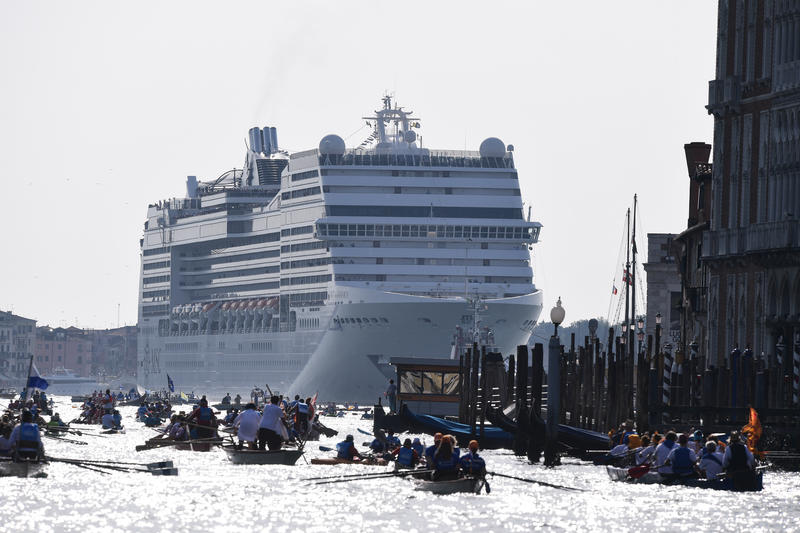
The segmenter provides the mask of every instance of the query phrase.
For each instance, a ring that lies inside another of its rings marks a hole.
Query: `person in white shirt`
[[[714,480],[723,471],[723,454],[716,451],[716,443],[710,440],[706,443],[704,448],[701,452],[699,465],[698,466],[701,471],[705,473],[706,480]]]
[[[270,451],[280,450],[283,440],[281,429],[283,424],[282,420],[285,415],[279,404],[281,399],[277,396],[270,397],[270,403],[265,405],[258,429],[258,449],[263,450],[268,446]]]
[[[651,444],[650,438],[647,434],[642,437],[642,446],[636,453],[636,465],[642,465],[650,462],[652,458],[655,451],[655,445]]]
[[[257,437],[261,416],[255,409],[255,403],[249,403],[241,413],[236,418],[233,423],[233,427],[237,429],[237,436],[239,440],[237,447],[240,450],[245,442],[249,443],[251,448],[256,448]]]
[[[672,466],[665,464],[669,455],[673,448],[677,446],[676,444],[677,436],[674,431],[669,431],[666,435],[664,440],[657,446],[654,453],[655,457],[655,468],[658,473],[665,474],[672,474]]]

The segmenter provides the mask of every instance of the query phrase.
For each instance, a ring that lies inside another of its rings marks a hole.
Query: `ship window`
[[[446,232],[446,237],[451,238],[454,236],[454,230],[453,226],[448,226],[445,228]]]
[[[361,324],[362,320],[361,322],[361,318],[356,317],[355,320],[358,324]]]
[[[401,187],[394,187],[394,194],[401,194],[402,190]]]
[[[367,225],[366,228],[366,235],[369,236],[374,236],[375,234],[375,226],[373,225]]]
[[[456,238],[462,238],[463,227],[461,226],[455,226],[453,236]]]
[[[383,259],[382,257],[378,257],[377,259],[376,257],[376,264],[383,264]]]
[[[369,318],[365,317],[362,317],[362,321],[367,324],[369,323]]]
[[[410,226],[408,225],[403,225],[402,228],[402,236],[404,237],[408,237],[409,235],[410,230]]]
[[[336,224],[330,224],[328,228],[328,235],[331,236],[339,236],[339,226]]]
[[[486,242],[482,242],[481,245],[481,249],[488,249],[488,243]]]
[[[361,236],[361,237],[365,236],[365,225],[361,224],[357,225],[357,236]]]
[[[349,225],[348,228],[348,236],[357,236],[357,225]]]
[[[380,317],[380,320],[383,322],[388,324],[389,322],[389,320],[384,317]]]
[[[497,228],[495,227],[489,227],[489,232],[488,237],[491,238],[497,238]]]
[[[419,235],[419,226],[415,225],[411,225],[410,228],[410,236],[413,237],[418,237]]]
[[[452,189],[453,188],[445,188],[445,194],[447,195],[451,195],[453,194]]]
[[[417,258],[416,260],[416,264],[419,265],[424,265],[425,263],[425,259],[423,258]]]

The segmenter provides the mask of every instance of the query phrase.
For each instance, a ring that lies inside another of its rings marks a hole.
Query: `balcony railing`
[[[751,225],[745,228],[736,228],[705,232],[703,239],[703,258],[710,258],[785,250],[789,248],[800,248],[800,220],[784,220]]]

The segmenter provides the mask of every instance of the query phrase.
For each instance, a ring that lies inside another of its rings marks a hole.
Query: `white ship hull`
[[[391,357],[450,357],[452,338],[456,325],[463,325],[465,318],[471,319],[471,312],[464,298],[437,298],[406,295],[346,286],[348,303],[326,306],[312,313],[325,328],[276,333],[156,337],[144,339],[145,358],[150,360],[149,370],[141,373],[140,384],[150,389],[166,388],[168,373],[177,388],[183,391],[270,385],[273,390],[308,396],[318,392],[325,401],[374,402],[386,388],[388,377],[382,370]],[[541,291],[525,296],[484,301],[481,322],[493,330],[498,350],[505,354],[512,353],[518,344],[527,344],[531,329],[522,324],[537,321],[542,307]],[[167,351],[170,346],[185,346],[191,349],[176,353]],[[298,322],[311,315],[300,311]],[[261,351],[248,350],[253,346],[268,348]]]

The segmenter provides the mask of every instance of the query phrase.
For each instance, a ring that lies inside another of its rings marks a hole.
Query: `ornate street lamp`
[[[558,327],[563,321],[565,317],[565,310],[562,306],[560,295],[557,301],[556,306],[551,309],[550,314],[551,321],[554,325],[554,336],[557,336],[557,331]]]

